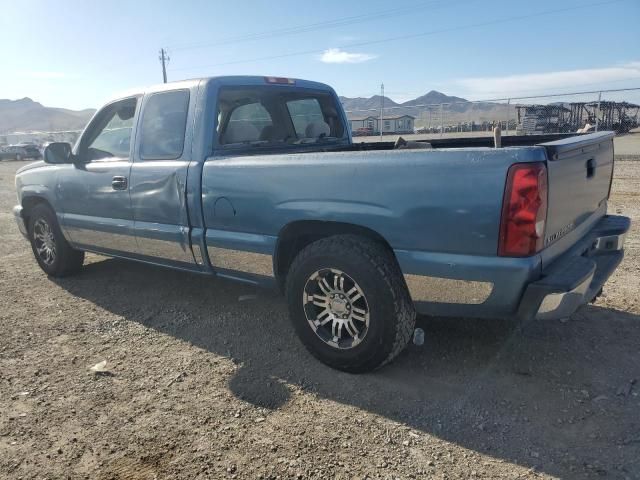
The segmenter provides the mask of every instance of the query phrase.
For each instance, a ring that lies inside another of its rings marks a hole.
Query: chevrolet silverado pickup
[[[115,98],[95,114],[75,144],[54,143],[47,146],[43,160],[23,167],[16,174],[18,201],[13,213],[42,270],[54,278],[79,271],[87,251],[279,289],[286,295],[293,329],[310,352],[331,367],[353,372],[369,371],[388,362],[404,349],[413,334],[416,314],[523,320],[563,319],[596,297],[623,257],[623,241],[630,224],[629,218],[606,214],[614,167],[613,132],[580,135],[540,135],[504,137],[498,149],[491,138],[441,139],[425,142],[353,143],[346,117],[334,89],[316,82],[276,77],[216,77],[165,84]]]

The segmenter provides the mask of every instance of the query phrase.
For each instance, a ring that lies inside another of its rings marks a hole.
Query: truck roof
[[[335,93],[332,87],[324,83],[301,79],[284,77],[262,76],[251,76],[247,75],[237,76],[224,76],[202,77],[191,79],[179,80],[171,82],[157,84],[146,87],[142,87],[125,90],[120,92],[109,99],[108,103],[127,97],[142,95],[149,93],[182,88],[189,88],[200,83],[213,83],[219,86],[251,86],[272,85],[275,87],[288,87],[309,88],[319,90],[323,90]],[[269,79],[278,80],[276,81],[270,81]]]

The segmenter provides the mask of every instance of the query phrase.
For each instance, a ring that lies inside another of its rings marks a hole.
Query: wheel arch
[[[274,272],[279,285],[282,288],[291,264],[299,252],[312,243],[323,238],[339,235],[346,235],[350,234],[364,237],[374,241],[382,246],[390,253],[394,261],[398,264],[397,259],[389,242],[379,233],[374,230],[364,226],[345,222],[310,220],[301,220],[289,223],[280,230],[275,248],[274,261]]]
[[[34,207],[40,204],[43,204],[49,207],[55,214],[55,211],[51,203],[45,196],[37,194],[31,195],[23,195],[22,199],[21,204],[23,208],[22,212],[22,216],[26,224],[28,227],[30,215]]]

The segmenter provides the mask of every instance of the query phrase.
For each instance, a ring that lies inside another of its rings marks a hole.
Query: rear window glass
[[[269,86],[256,86],[252,87],[224,87],[220,89],[217,114],[218,123],[216,133],[219,145],[224,148],[270,147],[322,143],[334,141],[343,137],[345,131],[335,98],[330,92],[299,88],[284,88]]]
[[[296,133],[299,137],[303,137],[307,136],[307,127],[316,123],[324,122],[324,117],[318,100],[314,98],[310,98],[308,99],[293,100],[287,102],[287,107],[293,123]]]
[[[184,147],[186,123],[189,101],[189,90],[172,91],[152,94],[146,103],[143,114],[141,128],[140,158],[145,160],[154,159],[175,159],[181,157]]]
[[[225,133],[222,139],[225,144],[241,143],[259,141],[264,132],[268,127],[272,127],[273,123],[271,117],[266,109],[259,103],[251,103],[245,105],[237,106],[231,113]]]

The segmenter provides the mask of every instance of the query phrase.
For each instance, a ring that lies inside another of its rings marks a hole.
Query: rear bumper
[[[626,234],[630,226],[630,219],[622,216],[605,216],[596,225],[576,246],[543,270],[541,279],[529,284],[525,290],[518,311],[518,317],[523,320],[536,319],[558,319],[568,317],[581,306],[592,301],[598,294],[608,279],[623,259],[624,254],[623,247]]]
[[[28,238],[26,225],[24,219],[22,215],[23,207],[19,205],[13,207],[13,214],[19,230],[22,235],[26,238]]]

